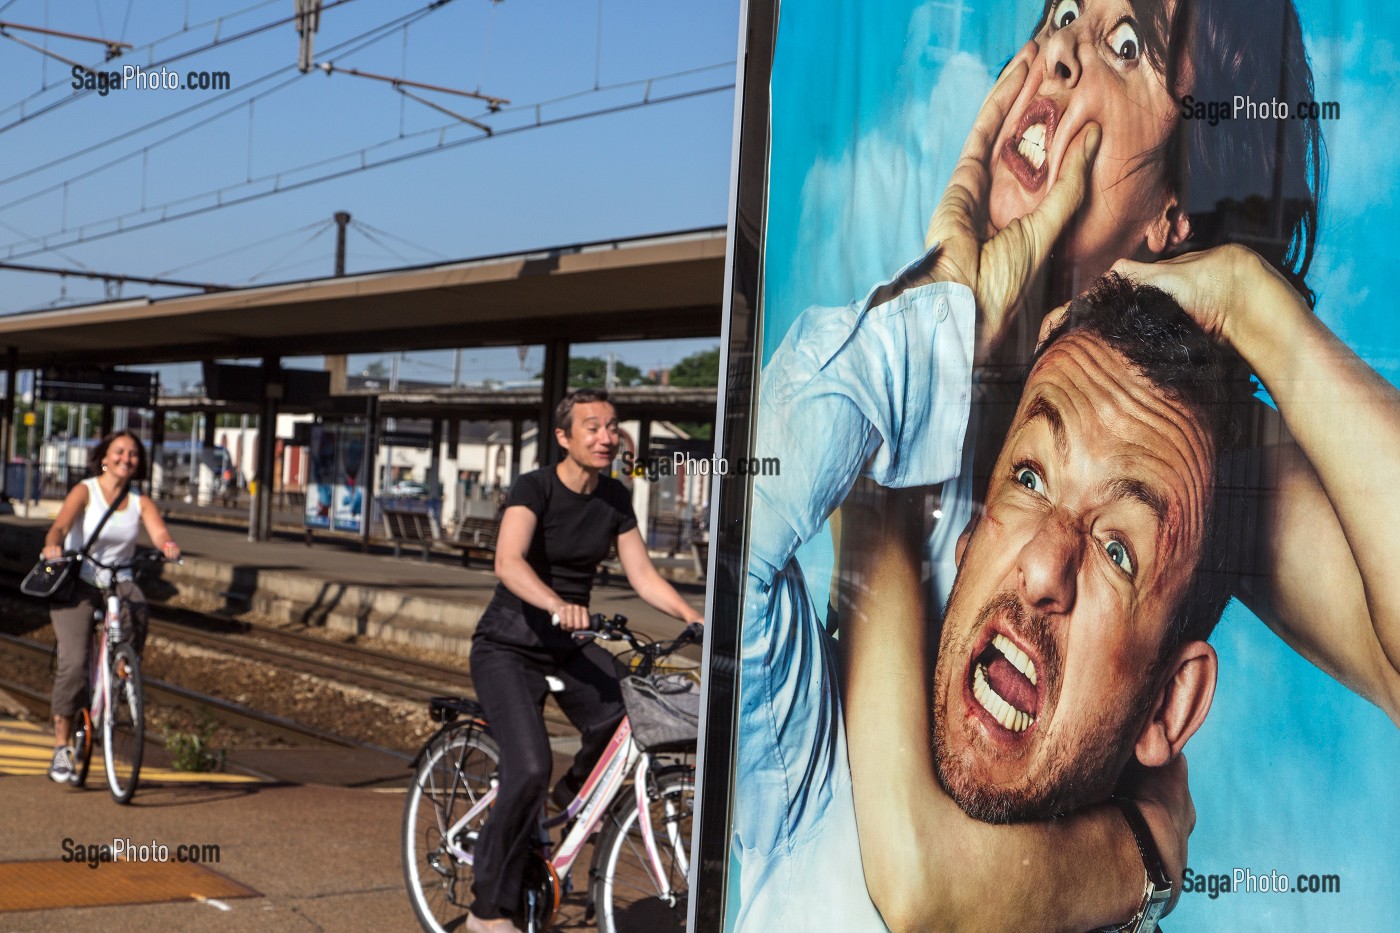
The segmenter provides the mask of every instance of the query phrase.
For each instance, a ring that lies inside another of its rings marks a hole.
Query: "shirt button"
[[[948,303],[946,297],[941,296],[936,299],[935,306],[936,320],[940,322],[944,321],[947,317],[949,312]]]

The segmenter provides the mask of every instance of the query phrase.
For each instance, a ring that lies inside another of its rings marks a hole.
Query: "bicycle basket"
[[[623,698],[631,724],[633,738],[641,748],[647,751],[683,750],[695,746],[698,739],[698,724],[700,700],[700,687],[693,677],[683,674],[661,674],[648,677],[630,676],[621,680]]]

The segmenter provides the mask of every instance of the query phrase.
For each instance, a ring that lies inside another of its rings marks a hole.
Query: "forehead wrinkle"
[[[1087,417],[1095,418],[1110,430],[1118,423],[1143,429],[1149,437],[1160,436],[1168,443],[1151,447],[1140,439],[1126,441],[1156,462],[1175,478],[1184,506],[1176,521],[1159,525],[1163,529],[1184,523],[1197,531],[1196,539],[1202,539],[1212,474],[1210,462],[1215,453],[1203,423],[1194,413],[1170,397],[1135,368],[1122,354],[1093,337],[1072,333],[1050,348],[1031,375],[1044,377],[1044,369],[1053,363],[1065,374],[1062,380],[1043,380],[1066,396],[1056,408],[1058,414],[1065,404],[1077,412],[1088,403]],[[1114,405],[1110,411],[1095,403],[1093,392],[1106,393]],[[1175,542],[1175,533],[1162,541],[1163,545]],[[1169,507],[1162,513],[1170,517],[1174,510]],[[1037,389],[1037,398],[1044,394],[1044,389]],[[1109,368],[1110,359],[1118,368]]]

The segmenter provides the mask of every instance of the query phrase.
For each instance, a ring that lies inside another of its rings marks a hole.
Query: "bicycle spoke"
[[[465,861],[453,852],[454,848],[470,856],[478,830],[488,810],[484,808],[471,822],[454,830],[490,789],[499,755],[493,740],[472,726],[442,736],[426,751],[416,771],[404,811],[404,873],[414,910],[425,930],[448,931],[463,928],[471,895],[472,872],[469,859]]]
[[[103,715],[103,752],[109,788],[114,798],[120,803],[128,803],[135,791],[144,750],[144,724],[140,667],[136,653],[131,645],[120,645],[114,654],[111,665],[109,685],[109,708]]]

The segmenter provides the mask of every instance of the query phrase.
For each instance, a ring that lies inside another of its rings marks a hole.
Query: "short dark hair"
[[[563,430],[566,436],[571,434],[573,409],[576,404],[585,403],[612,403],[606,390],[594,388],[581,388],[566,394],[556,407],[555,414],[555,424],[556,428]]]
[[[1222,119],[1212,126],[1208,120],[1182,119],[1164,146],[1143,155],[1138,170],[1160,167],[1191,222],[1191,235],[1176,252],[1198,250],[1228,243],[1243,243],[1258,252],[1311,304],[1315,297],[1305,281],[1314,255],[1325,166],[1325,150],[1318,115],[1290,113],[1288,119]],[[1169,12],[1166,0],[1136,2],[1144,54],[1162,75],[1175,106],[1187,95],[1208,104],[1245,96],[1257,102],[1279,100],[1291,106],[1314,101],[1314,83],[1294,0],[1178,0]],[[1036,34],[1043,27],[1056,0],[1047,0]]]
[[[1235,575],[1229,553],[1240,544],[1222,519],[1227,512],[1218,493],[1226,486],[1227,454],[1238,448],[1244,435],[1244,415],[1253,400],[1254,387],[1247,368],[1238,355],[1212,340],[1167,292],[1110,272],[1070,303],[1067,312],[1040,344],[1031,360],[1031,370],[1052,344],[1074,333],[1088,334],[1105,343],[1171,399],[1185,406],[1204,428],[1211,442],[1213,460],[1210,495],[1200,559],[1163,647],[1164,656],[1187,640],[1207,640],[1231,598]]]
[[[136,434],[129,430],[117,430],[106,436],[92,452],[88,460],[88,469],[91,474],[97,474],[102,472],[102,462],[105,458],[111,445],[117,438],[124,437],[131,439],[135,445],[138,456],[138,464],[132,474],[132,480],[136,482],[144,481],[147,477],[149,463],[143,442]]]

